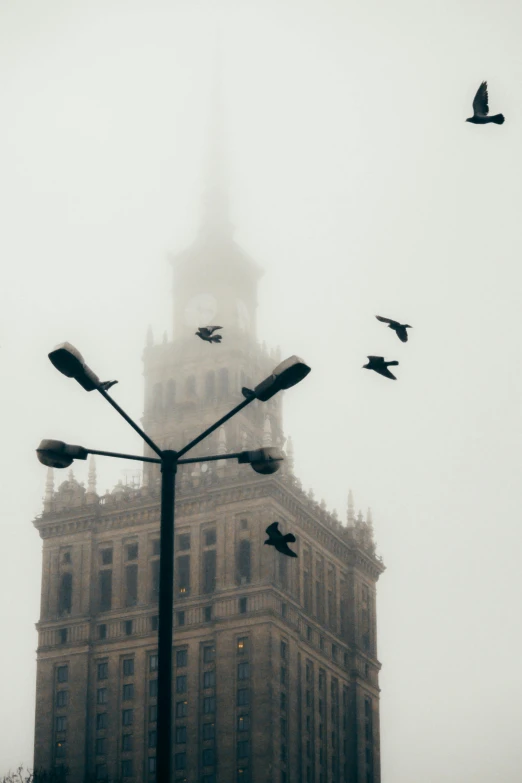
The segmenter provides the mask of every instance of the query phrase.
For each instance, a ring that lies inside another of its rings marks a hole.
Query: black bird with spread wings
[[[489,108],[487,82],[485,80],[480,86],[473,101],[473,116],[465,120],[474,124],[482,124],[493,123],[501,125],[505,120],[503,114],[497,114],[489,117]]]
[[[388,324],[391,329],[395,331],[397,335],[402,342],[407,342],[408,336],[406,329],[409,328],[413,328],[407,324],[402,324],[394,320],[379,316],[376,316],[377,320]]]
[[[215,325],[215,326],[198,327],[198,330],[195,334],[205,341],[212,343],[220,343],[222,339],[222,335],[213,335],[213,332],[219,329],[221,329],[224,327]]]
[[[282,554],[292,557],[296,557],[299,556],[288,547],[287,542],[295,542],[296,540],[295,536],[290,533],[283,536],[278,529],[278,523],[276,520],[265,530],[269,537],[263,544],[273,546]]]
[[[367,369],[372,370],[386,377],[391,379],[396,380],[396,378],[388,369],[389,366],[398,366],[399,362],[397,361],[390,361],[388,362],[384,360],[384,357],[376,356],[368,356],[369,362],[362,367]]]

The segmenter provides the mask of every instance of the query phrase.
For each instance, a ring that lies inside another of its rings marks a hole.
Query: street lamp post
[[[147,457],[95,450],[51,440],[43,440],[36,451],[41,464],[57,468],[66,468],[76,459],[84,460],[91,454],[161,464],[160,562],[158,641],[158,697],[156,771],[156,783],[170,783],[171,776],[172,708],[172,651],[173,629],[174,576],[175,479],[178,465],[182,464],[227,459],[237,459],[239,463],[249,463],[256,472],[270,475],[278,470],[283,457],[278,449],[271,447],[201,458],[182,458],[186,453],[230,418],[256,399],[266,401],[279,391],[295,385],[310,372],[310,367],[294,355],[278,365],[269,377],[256,386],[254,390],[243,388],[244,400],[224,416],[179,451],[160,449],[106,392],[108,382],[102,383],[93,371],[88,367],[77,349],[65,342],[50,353],[49,357],[54,366],[67,376],[72,377],[87,391],[97,390],[125,419],[158,456]]]

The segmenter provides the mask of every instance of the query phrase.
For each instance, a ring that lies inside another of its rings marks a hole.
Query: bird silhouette
[[[213,332],[218,329],[222,329],[224,327],[215,325],[215,326],[198,327],[198,330],[195,334],[203,340],[212,343],[220,343],[222,339],[222,335],[213,335]]]
[[[273,546],[281,553],[287,556],[294,557],[299,556],[288,547],[287,542],[295,542],[296,540],[295,536],[290,533],[283,536],[278,529],[278,523],[276,520],[265,530],[269,537],[263,544]]]
[[[396,380],[396,377],[388,370],[388,366],[398,366],[399,362],[397,361],[393,361],[385,362],[384,357],[378,356],[368,356],[369,362],[362,367],[367,369],[372,370],[386,377],[391,379]]]
[[[494,123],[500,125],[504,123],[505,119],[503,114],[497,114],[489,117],[489,108],[487,82],[485,80],[480,86],[473,101],[473,110],[474,114],[471,118],[467,118],[466,121],[476,124],[481,124]]]
[[[395,331],[397,335],[402,342],[407,342],[408,336],[406,329],[409,328],[413,328],[407,324],[402,324],[394,320],[379,316],[376,316],[377,320],[388,324],[391,329]]]
[[[112,386],[118,383],[118,382],[119,381],[116,380],[112,381],[108,381],[100,383],[99,388],[103,389],[104,391],[108,391]]]

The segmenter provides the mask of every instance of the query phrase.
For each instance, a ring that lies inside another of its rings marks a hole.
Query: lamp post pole
[[[173,637],[174,573],[175,482],[178,464],[237,458],[239,463],[249,463],[256,472],[269,475],[278,469],[283,458],[277,449],[269,448],[198,458],[181,458],[191,449],[233,416],[256,399],[264,402],[280,391],[299,383],[310,371],[310,367],[294,355],[278,365],[271,374],[253,390],[245,388],[241,391],[245,399],[179,451],[160,449],[151,439],[108,394],[107,390],[114,382],[100,382],[98,377],[86,364],[81,354],[70,343],[63,343],[50,353],[49,357],[54,366],[67,377],[73,377],[87,391],[97,390],[142,438],[158,457],[147,457],[95,450],[69,445],[59,441],[43,440],[37,450],[38,459],[45,465],[58,468],[68,467],[76,459],[86,459],[89,453],[161,464],[160,561],[158,639],[158,671],[156,777],[157,783],[171,783],[172,741],[172,659]]]

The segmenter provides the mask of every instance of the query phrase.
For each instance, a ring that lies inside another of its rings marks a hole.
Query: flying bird
[[[409,328],[413,328],[407,324],[401,324],[394,320],[379,316],[376,316],[377,320],[388,324],[391,329],[395,331],[397,335],[402,342],[407,342],[408,336],[406,329]]]
[[[466,119],[466,121],[476,124],[481,124],[494,123],[500,125],[504,123],[505,119],[503,114],[497,114],[489,117],[489,108],[487,83],[485,80],[480,86],[473,101],[473,117]]]
[[[396,380],[396,378],[388,369],[389,366],[398,366],[399,362],[397,361],[390,361],[388,362],[384,360],[384,357],[376,356],[368,356],[369,362],[362,367],[367,369],[372,370],[386,377],[391,379]]]
[[[218,329],[222,329],[224,327],[215,325],[213,326],[199,327],[197,332],[195,334],[205,341],[212,343],[220,343],[222,339],[222,335],[213,335],[213,332]]]
[[[287,542],[295,542],[296,540],[295,536],[290,533],[283,536],[278,529],[278,523],[276,520],[265,530],[269,537],[263,544],[273,546],[282,554],[292,557],[296,557],[299,556],[288,547]]]
[[[112,386],[118,383],[118,382],[119,381],[116,380],[112,381],[108,381],[100,383],[99,388],[103,389],[104,391],[108,391]]]

